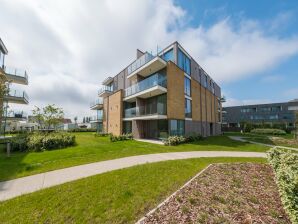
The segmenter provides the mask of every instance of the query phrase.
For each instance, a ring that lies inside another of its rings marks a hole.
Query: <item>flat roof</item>
[[[1,52],[3,52],[5,54],[9,53],[8,52],[8,51],[1,38],[0,39],[0,48]]]

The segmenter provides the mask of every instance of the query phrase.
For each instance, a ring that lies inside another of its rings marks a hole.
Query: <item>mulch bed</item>
[[[271,167],[266,164],[238,163],[236,164],[216,164],[211,166],[204,172],[179,192],[165,204],[145,219],[143,223],[237,223],[246,224],[255,223],[266,223],[275,224],[290,223],[290,222],[282,206],[277,187],[274,181],[274,175]]]

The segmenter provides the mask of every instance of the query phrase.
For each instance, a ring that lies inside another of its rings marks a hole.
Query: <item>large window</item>
[[[162,55],[162,58],[166,61],[171,61],[169,60],[174,61],[174,56],[173,49],[172,49],[168,51]]]
[[[185,101],[185,117],[187,118],[191,118],[192,117],[192,113],[191,100],[186,98]]]
[[[185,132],[185,121],[183,120],[170,120],[170,135],[172,136],[176,135],[180,136],[184,136]]]
[[[190,60],[178,47],[178,66],[188,74],[190,75]]]
[[[204,76],[204,82],[203,80],[204,86],[206,89],[207,87],[207,81],[208,79],[206,73]]]
[[[185,95],[190,96],[191,96],[191,80],[189,78],[185,77],[184,80],[184,91]]]
[[[132,133],[132,121],[123,121],[123,132],[124,134],[131,133]]]

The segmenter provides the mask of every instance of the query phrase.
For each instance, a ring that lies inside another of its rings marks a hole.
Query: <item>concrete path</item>
[[[155,144],[164,145],[162,141],[161,140],[149,139],[134,139],[134,140],[142,142],[151,143]]]
[[[266,158],[266,153],[250,152],[241,152],[219,151],[193,151],[191,152],[181,152],[165,153],[153,154],[134,156],[99,162],[62,169],[39,174],[16,179],[8,181],[0,182],[0,201],[6,200],[14,197],[33,192],[46,188],[72,181],[91,176],[111,171],[142,164],[158,162],[162,161],[183,159],[205,157],[257,157]]]
[[[265,146],[273,148],[278,148],[292,150],[298,151],[298,148],[295,148],[283,146],[268,144],[252,141],[249,140],[244,138],[245,137],[239,136],[228,136],[230,139],[243,142],[248,142],[254,144]]]

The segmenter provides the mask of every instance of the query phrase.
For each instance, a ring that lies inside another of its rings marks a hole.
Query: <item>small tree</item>
[[[85,117],[83,117],[83,123],[87,122],[86,121]]]
[[[56,107],[55,104],[51,104],[53,105],[49,105],[43,108],[43,114],[44,122],[47,126],[49,130],[52,125],[56,130],[56,127],[61,121],[64,117],[64,113],[62,108]]]
[[[78,117],[76,115],[74,118],[75,124],[77,124]]]
[[[35,105],[35,109],[32,110],[33,115],[35,118],[39,126],[40,128],[44,122],[44,117],[42,111],[42,109],[36,106]]]

